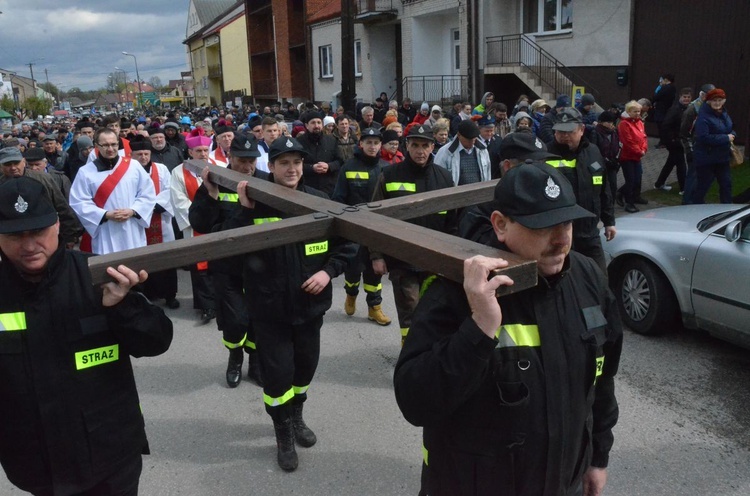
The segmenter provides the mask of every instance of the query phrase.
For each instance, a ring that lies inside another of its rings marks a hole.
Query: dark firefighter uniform
[[[304,241],[248,254],[244,263],[245,285],[252,324],[255,331],[264,378],[264,400],[267,412],[275,422],[289,418],[291,413],[290,405],[303,403],[318,364],[320,347],[320,331],[325,313],[332,304],[332,283],[319,294],[314,296],[302,290],[301,285],[316,272],[323,270],[333,279],[343,272],[349,259],[355,252],[355,244],[336,238]],[[290,216],[261,203],[257,203],[254,209],[241,208],[224,224],[228,228],[233,228],[279,221]],[[324,193],[299,183],[297,190],[327,199]]]
[[[496,495],[574,496],[580,494],[583,475],[591,467],[606,468],[619,411],[613,388],[622,346],[622,331],[616,304],[604,277],[593,260],[571,250],[563,260],[559,272],[546,276],[539,274],[538,286],[497,299],[502,311],[502,323],[491,339],[476,325],[463,285],[437,278],[425,292],[415,312],[411,330],[396,365],[394,379],[396,399],[406,420],[423,428],[422,494],[431,496]],[[567,184],[560,199],[561,174],[554,174],[557,179],[541,179],[533,187],[551,192],[550,200],[535,214],[538,219],[556,215],[569,216],[541,228],[566,224],[585,209],[575,213],[575,197]],[[530,205],[538,202],[527,190],[515,195],[514,190],[524,189],[528,174],[511,186],[505,176],[498,186],[507,205],[524,203],[515,212],[515,222],[521,222]],[[521,165],[509,171],[508,177],[523,175],[515,172],[535,165]],[[497,209],[513,220],[510,207]],[[508,250],[495,239],[492,246]]]
[[[591,144],[584,134],[577,149],[572,151],[568,146],[554,141],[548,146],[548,151],[562,158],[547,160],[548,164],[558,168],[572,185],[579,205],[597,216],[595,217],[575,220],[573,226],[573,249],[595,260],[606,275],[606,263],[603,252],[598,224],[600,218],[606,228],[615,225],[614,205],[611,190],[607,183],[605,163],[597,146]],[[567,118],[567,114],[577,113],[577,109],[567,109],[556,116],[557,121],[566,118],[569,124],[577,125],[574,117]]]
[[[236,256],[209,262],[209,271],[214,285],[217,310],[217,325],[223,336],[223,343],[230,353],[227,371],[227,382],[230,387],[235,387],[240,384],[243,359],[242,349],[247,353],[250,364],[248,376],[262,383],[257,365],[256,342],[247,307],[247,299],[244,293],[242,271],[238,268],[242,267],[242,256]],[[201,184],[189,209],[189,218],[191,226],[197,231],[203,233],[216,232],[227,229],[222,225],[241,208],[237,192],[218,185],[219,193],[218,200],[210,196],[205,184]],[[238,134],[233,139],[230,148],[230,155],[260,157],[256,142]],[[268,173],[256,169],[252,176],[267,180]]]
[[[424,192],[453,187],[454,185],[450,172],[446,169],[435,164],[431,155],[427,164],[423,166],[416,164],[408,153],[403,162],[384,168],[373,196],[373,201],[401,197]],[[402,339],[408,334],[414,309],[419,301],[419,292],[421,284],[429,275],[418,268],[392,257],[378,253],[371,253],[371,259],[385,258],[392,285]],[[408,220],[408,222],[435,230],[455,235],[457,226],[456,211],[450,210]],[[408,139],[432,139],[432,130],[427,126],[414,126],[410,131]]]
[[[148,453],[148,444],[130,357],[155,356],[167,351],[172,339],[172,324],[161,309],[151,304],[142,294],[131,292],[116,306],[102,307],[102,289],[92,285],[86,254],[65,250],[61,243],[48,262],[45,275],[39,283],[27,282],[7,259],[0,263],[0,386],[0,461],[9,480],[23,490],[42,495],[72,495],[88,490],[104,480],[116,478],[124,494],[136,494],[138,482],[141,468],[141,454]],[[31,204],[34,200],[21,192],[19,196]],[[5,194],[0,192],[0,202],[4,202]]]
[[[388,166],[387,162],[382,160],[379,151],[375,157],[368,157],[359,146],[354,149],[354,157],[347,161],[341,168],[333,195],[332,200],[349,205],[356,205],[368,203],[372,198],[380,177],[383,168]],[[372,308],[382,304],[382,276],[374,273],[370,260],[368,247],[360,246],[357,254],[348,266],[345,272],[345,291],[348,296],[356,298],[359,292],[360,279],[362,279],[368,307]],[[372,128],[363,130],[359,142],[369,137],[381,140],[380,131]]]

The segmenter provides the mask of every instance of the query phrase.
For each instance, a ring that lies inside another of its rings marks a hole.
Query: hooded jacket
[[[631,118],[627,112],[623,112],[620,117],[620,121],[617,127],[621,145],[620,161],[640,161],[648,149],[648,144],[643,121],[640,117]]]

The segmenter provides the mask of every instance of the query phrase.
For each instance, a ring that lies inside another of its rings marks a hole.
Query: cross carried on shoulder
[[[497,180],[471,184],[355,206],[349,206],[294,190],[215,165],[209,165],[209,180],[234,191],[241,180],[248,181],[248,197],[296,217],[288,218],[278,222],[250,226],[89,258],[89,266],[94,284],[110,281],[105,268],[121,264],[152,272],[185,266],[205,260],[214,260],[316,238],[339,236],[397,258],[422,269],[458,282],[463,281],[463,261],[476,255],[506,259],[510,265],[493,273],[508,275],[514,282],[514,286],[499,286],[498,296],[520,291],[537,285],[536,262],[524,260],[511,253],[406,222],[408,219],[492,200]],[[205,161],[187,160],[183,166],[198,175],[206,166]]]

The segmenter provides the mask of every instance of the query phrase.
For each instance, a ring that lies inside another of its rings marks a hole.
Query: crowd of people
[[[389,101],[386,94],[350,113],[326,103],[224,109],[208,108],[147,115],[85,117],[75,121],[20,126],[5,134],[0,151],[0,270],[34,296],[46,285],[86,285],[85,254],[101,255],[239,227],[280,221],[290,215],[253,200],[242,180],[236,190],[212,183],[209,165],[227,168],[251,177],[351,205],[406,196],[501,178],[491,203],[426,215],[408,222],[497,247],[537,261],[540,286],[508,297],[494,298],[495,288],[513,283],[507,276],[489,277],[492,270],[508,264],[501,259],[473,258],[466,262],[463,288],[394,257],[339,238],[308,240],[229,259],[202,261],[188,267],[196,317],[206,325],[215,319],[228,355],[225,378],[229,388],[240,386],[247,355],[247,378],[262,388],[265,408],[275,427],[278,465],[287,472],[298,468],[296,446],[312,447],[318,439],[303,418],[303,407],[318,364],[323,317],[332,305],[332,280],[344,273],[345,315],[355,316],[360,288],[365,291],[368,320],[385,327],[392,323],[383,310],[382,276],[391,280],[403,350],[395,371],[396,396],[407,420],[425,428],[424,494],[482,494],[510,484],[522,493],[602,493],[617,410],[614,387],[622,337],[617,310],[609,291],[598,223],[604,224],[604,240],[615,238],[615,202],[634,213],[641,202],[641,161],[648,149],[643,121],[651,103],[646,99],[628,102],[623,109],[600,110],[592,95],[584,94],[574,107],[564,94],[553,103],[521,96],[511,108],[487,91],[477,105],[459,100],[449,109],[424,103]],[[109,269],[114,280],[99,291],[67,291],[64,305],[37,318],[13,297],[3,298],[0,326],[25,330],[43,322],[81,320],[64,331],[84,335],[81,347],[71,336],[49,336],[44,343],[9,342],[12,333],[0,333],[0,344],[31,355],[58,346],[76,356],[75,369],[86,368],[83,357],[95,357],[91,381],[110,381],[105,364],[122,357],[160,354],[170,345],[171,325],[154,300],[173,310],[179,306],[176,270],[148,274],[122,266]],[[655,187],[662,188],[674,167],[685,203],[702,203],[714,176],[719,181],[722,201],[732,201],[728,151],[734,137],[723,90],[705,84],[694,101],[690,89],[672,90],[673,76],[664,75],[652,109],[669,156]],[[102,468],[76,457],[78,439],[60,445],[51,460],[31,451],[16,453],[0,448],[0,460],[12,482],[36,494],[80,493],[114,479],[137,488],[141,453],[147,449],[141,419],[127,459],[111,454]],[[136,323],[114,322],[124,315],[146,314],[154,333],[138,345],[121,335]],[[39,388],[75,388],[75,373],[59,379],[17,378]],[[84,467],[71,476],[57,460],[67,457]],[[67,397],[56,397],[53,412],[77,408]],[[36,466],[44,477],[25,479],[23,466]],[[21,389],[0,387],[4,405]],[[122,380],[133,381],[129,361],[122,359]],[[189,159],[206,164],[202,174],[182,164]],[[39,260],[17,254],[43,246]],[[117,397],[133,400],[135,385]],[[625,185],[617,189],[618,171],[622,170]],[[61,263],[68,267],[64,273],[50,271]],[[569,399],[556,394],[563,389],[574,392]],[[112,417],[133,423],[133,414]],[[6,370],[6,355],[0,355],[0,370]],[[478,474],[467,491],[469,474]],[[62,317],[66,304],[75,311]]]

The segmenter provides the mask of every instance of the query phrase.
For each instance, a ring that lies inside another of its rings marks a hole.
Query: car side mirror
[[[742,230],[742,225],[741,221],[737,220],[727,225],[725,229],[725,237],[728,242],[735,242],[740,238]]]

